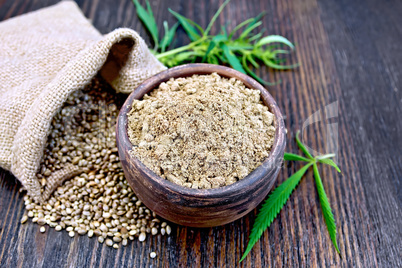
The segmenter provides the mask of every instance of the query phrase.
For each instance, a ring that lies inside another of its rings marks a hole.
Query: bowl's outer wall
[[[170,221],[183,225],[197,227],[208,227],[222,225],[233,221],[245,215],[257,206],[269,192],[275,181],[282,164],[285,145],[285,132],[282,116],[276,103],[268,91],[253,79],[232,69],[222,66],[206,64],[188,64],[169,69],[152,77],[139,86],[127,99],[120,112],[117,125],[117,142],[120,160],[126,177],[130,185],[136,194],[144,204],[157,214]],[[275,124],[276,130],[274,144],[269,157],[265,159],[263,163],[242,180],[231,185],[214,189],[192,189],[177,185],[159,177],[136,158],[128,152],[133,148],[127,134],[127,114],[131,108],[131,104],[134,99],[141,99],[143,95],[150,92],[161,83],[171,78],[190,76],[194,74],[209,74],[216,71],[219,75],[226,77],[234,77],[240,80],[248,87],[260,90],[263,101],[275,116]]]

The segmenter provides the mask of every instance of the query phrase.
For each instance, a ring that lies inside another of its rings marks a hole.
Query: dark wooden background
[[[303,138],[311,148],[326,154],[327,124],[337,124],[339,137],[338,162],[343,172],[341,176],[328,167],[319,167],[335,216],[342,259],[336,253],[329,239],[321,211],[311,171],[304,178],[278,217],[240,267],[402,267],[402,186],[402,122],[402,1],[297,0],[266,1],[232,0],[219,19],[218,24],[229,22],[232,26],[265,10],[264,26],[269,34],[283,34],[297,45],[294,59],[302,65],[295,71],[278,72],[262,69],[258,73],[271,80],[282,79],[283,83],[269,89],[286,116],[287,138],[287,151],[298,152],[293,135],[313,113],[324,110],[325,106],[337,102],[339,110],[336,118],[322,121],[307,128]],[[236,267],[246,246],[250,230],[255,218],[255,211],[243,218],[225,226],[207,229],[188,228],[174,225],[171,237],[156,236],[142,244],[136,241],[117,250],[98,243],[95,238],[81,237],[69,238],[66,232],[56,232],[51,228],[44,234],[40,234],[38,225],[31,223],[21,225],[19,221],[24,211],[23,196],[18,191],[20,186],[14,177],[6,172],[0,172],[0,267],[84,267],[89,266],[116,267]],[[136,17],[133,3],[129,0],[101,0],[81,1],[77,1],[84,13],[101,33],[107,33],[117,27],[129,27],[136,30],[149,41],[143,27]],[[205,26],[223,0],[201,1],[185,0],[150,0],[160,29],[164,19],[173,24],[174,18],[166,11],[169,7]],[[0,0],[0,21],[53,4],[59,1]],[[278,182],[282,182],[300,166],[294,163],[287,163],[278,177]],[[177,44],[184,44],[187,40],[180,29]],[[149,259],[150,251],[157,252],[157,258]]]

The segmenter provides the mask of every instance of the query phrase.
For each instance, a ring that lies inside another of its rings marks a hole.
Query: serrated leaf
[[[219,59],[221,63],[225,64],[229,62],[227,60],[222,53],[217,54],[215,56]]]
[[[254,48],[255,47],[249,44],[243,44],[235,42],[232,43],[228,43],[227,45],[230,51],[231,50],[240,50],[238,51],[245,50],[249,50]]]
[[[253,58],[252,54],[248,54],[250,55],[247,55],[247,58],[250,63],[255,67],[253,68],[258,68],[259,66],[259,65]]]
[[[277,82],[273,83],[266,81],[261,78],[251,70],[248,66],[247,61],[246,62],[247,57],[245,54],[242,59],[242,62],[243,66],[247,73],[248,74],[260,83],[266,85],[272,86],[277,84]]]
[[[267,36],[259,40],[256,44],[257,47],[260,47],[267,44],[274,43],[280,43],[284,44],[288,46],[292,49],[294,49],[294,46],[289,40],[282,36],[276,35],[269,35],[271,36]]]
[[[196,23],[169,9],[170,12],[176,17],[191,41],[189,44],[166,52],[167,46],[164,41],[160,50],[162,53],[156,54],[157,59],[170,67],[191,61],[195,62],[198,61],[216,64],[228,64],[233,68],[243,73],[248,74],[264,85],[275,85],[280,83],[280,81],[273,83],[265,81],[250,69],[248,64],[252,64],[254,68],[259,68],[262,63],[267,66],[276,69],[287,69],[295,67],[299,65],[281,65],[280,59],[275,56],[284,53],[285,49],[279,49],[275,50],[276,47],[281,47],[281,42],[288,39],[279,40],[276,35],[268,39],[264,39],[267,44],[262,48],[257,48],[258,39],[262,37],[262,32],[255,34],[250,34],[254,29],[262,24],[261,18],[266,13],[260,13],[257,17],[249,19],[236,26],[234,30],[227,34],[227,24],[221,26],[221,34],[214,36],[209,34],[212,26],[218,17],[229,0],[225,0],[223,5],[217,10],[207,27],[205,31]],[[182,57],[177,57],[177,55],[191,51],[197,51],[197,54],[190,59],[186,59]],[[231,38],[241,27],[245,27],[239,38],[235,40]],[[204,54],[201,57],[198,52],[202,50]],[[218,36],[222,40],[217,40]],[[223,42],[226,47],[222,46]]]
[[[242,66],[242,65],[236,56],[236,55],[233,54],[232,51],[231,52],[226,44],[221,44],[221,46],[223,50],[225,56],[229,63],[234,69],[243,73],[246,74],[246,72]]]
[[[316,158],[317,160],[331,158],[337,156],[335,154],[331,153],[332,154],[328,154],[316,156]]]
[[[191,41],[194,41],[200,39],[201,37],[199,33],[197,33],[197,31],[195,27],[193,27],[193,25],[197,27],[199,31],[201,27],[199,25],[187,18],[181,15],[174,11],[169,8],[169,12],[173,14],[178,20],[188,35]]]
[[[253,21],[249,23],[245,30],[247,30],[251,28],[258,22],[262,19],[262,17],[266,15],[266,13],[267,12],[263,11],[254,18],[253,17]]]
[[[218,9],[216,13],[214,15],[207,27],[204,33],[202,34],[204,35],[208,35],[209,32],[214,23],[219,15],[222,11],[225,6],[230,2],[230,0],[226,0]]]
[[[148,0],[146,2],[146,6],[147,4],[148,11],[144,9],[138,1],[139,0],[133,0],[134,3],[136,7],[136,12],[138,16],[144,24],[146,28],[149,32],[150,33],[156,48],[156,50],[159,46],[158,28],[151,8]]]
[[[305,173],[312,164],[313,163],[309,163],[291,176],[273,191],[272,192],[262,206],[258,214],[253,226],[252,230],[250,234],[249,241],[246,249],[240,261],[241,262],[247,255],[251,250],[255,244],[260,238],[263,233],[271,224],[287,201],[290,195],[298,184]]]
[[[247,26],[244,31],[243,31],[238,39],[243,39],[247,37],[250,33],[254,29],[262,24],[261,19],[266,13],[267,12],[262,12],[254,18],[253,19]]]
[[[219,65],[219,61],[217,57],[215,55],[212,55],[208,56],[208,60],[210,64],[211,63],[214,64]]]
[[[227,28],[226,30],[227,24],[226,22],[226,25],[221,25],[221,30],[222,34],[226,37],[228,37]]]
[[[202,62],[206,62],[204,61],[208,58],[209,54],[212,50],[213,49],[215,48],[216,44],[214,41],[211,41],[209,44],[205,54],[202,59]]]
[[[284,155],[284,159],[288,161],[300,161],[311,162],[311,160],[302,156],[291,153],[286,153],[285,151]]]
[[[323,185],[321,179],[316,163],[314,163],[313,167],[315,180],[318,194],[324,218],[329,234],[331,240],[337,252],[340,254],[336,239],[336,226],[334,217]]]
[[[166,49],[171,43],[173,39],[177,29],[179,23],[175,23],[171,29],[169,29],[167,21],[164,21],[164,26],[165,34],[160,43],[161,50],[163,53]]]
[[[258,39],[262,36],[262,32],[259,33],[255,35],[250,38],[249,37],[249,42],[251,42]]]
[[[299,136],[300,131],[297,131],[296,136],[295,138],[298,146],[301,150],[308,158],[313,159],[312,155],[310,153],[303,143],[300,141]]]
[[[290,65],[280,65],[275,63],[271,60],[263,58],[263,60],[264,64],[274,69],[282,70],[291,69],[295,68],[299,66],[298,64]]]
[[[231,31],[229,35],[229,39],[231,39],[236,32],[241,28],[250,23],[254,21],[254,18],[249,18],[251,19],[248,19],[239,24]]]
[[[176,54],[175,60],[179,62],[183,61],[187,61],[187,62],[193,59],[194,56],[200,56],[204,55],[199,52],[193,51],[187,51],[189,52],[184,52],[177,55]]]
[[[341,173],[341,170],[340,169],[333,160],[329,159],[318,159],[319,162],[325,164],[329,165],[333,167],[340,173]]]
[[[214,36],[212,39],[213,42],[218,43],[223,42],[228,40],[226,35],[222,34],[221,34]]]
[[[263,22],[259,21],[257,22],[253,25],[251,27],[247,27],[247,29],[240,35],[239,39],[241,39],[241,40],[246,38],[252,30],[253,30],[261,25],[262,23]]]
[[[264,85],[268,85],[271,86],[276,85],[276,83],[272,83],[264,80],[261,78],[246,65],[244,65],[244,69],[246,70],[247,74],[254,78],[256,80],[260,83]]]
[[[279,54],[289,54],[290,52],[288,50],[278,49],[276,50],[274,50],[271,54],[273,58],[274,56],[274,58]]]
[[[227,37],[224,35],[218,35],[214,36],[208,46],[205,54],[202,60],[202,62],[206,62],[205,61],[209,55],[210,52],[221,42],[227,41]]]

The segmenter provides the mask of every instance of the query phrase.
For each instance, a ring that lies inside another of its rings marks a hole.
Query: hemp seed
[[[142,242],[146,240],[146,231],[152,234],[162,232],[160,221],[155,214],[150,212],[135,195],[126,180],[120,163],[116,144],[115,127],[117,116],[125,98],[120,98],[110,86],[100,77],[96,77],[86,88],[73,92],[52,120],[50,134],[48,138],[40,168],[36,175],[45,188],[49,186],[48,178],[67,164],[81,166],[82,172],[68,180],[58,187],[43,204],[37,204],[28,196],[24,196],[24,202],[27,212],[21,219],[21,223],[26,222],[28,218],[32,218],[32,222],[45,225],[46,224],[58,231],[65,229],[70,237],[74,237],[76,232],[81,235],[96,236],[99,243],[106,243],[116,248],[121,243],[126,246],[129,240],[138,239]],[[45,226],[41,226],[39,231],[46,230]]]
[[[21,219],[21,224],[23,224],[28,220],[28,216],[27,215],[23,215],[23,217]]]
[[[110,239],[106,239],[105,244],[106,242],[106,245],[111,247],[112,245],[113,247],[113,241]]]

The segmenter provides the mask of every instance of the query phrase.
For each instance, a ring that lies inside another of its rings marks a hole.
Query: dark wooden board
[[[222,25],[227,22],[232,26],[265,10],[264,26],[267,33],[284,35],[297,45],[295,60],[302,64],[297,70],[282,72],[260,69],[259,74],[271,81],[282,80],[281,84],[269,90],[286,116],[287,138],[287,151],[298,152],[293,135],[313,113],[319,112],[323,120],[306,128],[303,138],[312,149],[326,154],[327,126],[338,126],[338,162],[343,172],[341,176],[328,167],[320,167],[325,187],[337,221],[338,239],[342,260],[335,252],[327,233],[311,171],[308,172],[277,218],[241,266],[250,267],[330,267],[402,267],[402,193],[401,189],[402,175],[402,123],[400,117],[402,113],[402,1],[352,0],[258,1],[232,0],[217,22]],[[135,241],[117,251],[86,237],[69,238],[66,232],[57,232],[50,228],[42,235],[37,225],[30,222],[22,226],[19,222],[24,210],[22,195],[18,192],[20,185],[12,175],[2,171],[0,177],[0,267],[82,267],[86,266],[149,267],[236,267],[247,244],[249,233],[255,218],[256,211],[230,224],[219,227],[203,229],[189,228],[174,225],[171,237],[155,236],[143,243]],[[101,33],[106,33],[117,27],[129,27],[136,30],[149,41],[143,27],[136,17],[134,5],[130,0],[77,1],[84,13]],[[169,7],[206,26],[215,11],[223,1],[151,1],[160,29],[164,19],[173,24],[174,18],[166,11]],[[0,0],[0,21],[53,4],[59,1]],[[279,174],[278,183],[282,182],[301,165],[288,162]],[[324,109],[333,102],[338,109],[335,118],[325,119]],[[188,41],[180,30],[177,44],[183,44]],[[157,251],[157,258],[149,259],[150,251]]]

